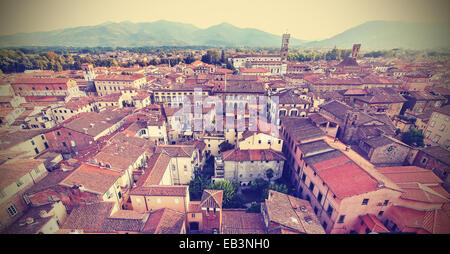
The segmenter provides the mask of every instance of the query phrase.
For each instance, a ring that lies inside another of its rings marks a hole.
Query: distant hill
[[[96,46],[111,47],[121,46],[126,47],[149,46],[186,46],[190,45],[203,46],[245,46],[256,47],[260,46],[267,47],[279,47],[281,44],[281,35],[274,35],[260,30],[247,28],[239,28],[228,23],[224,23],[210,27],[205,29],[201,29],[189,24],[161,20],[156,22],[144,23],[133,23],[128,21],[117,23],[107,22],[94,26],[86,26],[56,30],[47,32],[21,33],[17,34],[0,36],[0,47],[19,46],[67,46],[82,47],[87,46],[92,47]],[[301,45],[304,41],[293,38],[291,38],[292,45]]]
[[[219,47],[223,46],[236,47],[244,46],[251,47],[281,47],[281,35],[276,35],[252,28],[239,28],[228,23],[224,23],[201,29],[190,24],[161,20],[156,22],[136,23],[126,21],[118,23],[108,22],[93,26],[86,26],[63,29],[45,32],[23,33],[0,36],[0,47],[31,46],[59,46],[92,47],[98,46],[107,47],[172,46],[208,46]],[[356,43],[361,43],[363,50],[402,48],[409,49],[450,48],[450,34],[449,23],[443,24],[433,24],[379,21],[370,21],[347,30],[330,38],[318,41],[306,41],[290,37],[290,45],[303,47],[350,48]]]
[[[326,47],[351,48],[354,43],[362,43],[362,49],[391,49],[396,48],[415,49],[450,48],[450,34],[449,23],[437,24],[413,23],[385,21],[370,21],[347,30],[328,39],[306,43],[305,46],[310,47]]]

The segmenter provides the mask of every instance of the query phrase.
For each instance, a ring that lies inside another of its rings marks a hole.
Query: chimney
[[[48,217],[47,212],[45,210],[41,210],[39,214],[41,218],[45,218]]]
[[[26,224],[29,225],[33,223],[34,221],[35,220],[31,217],[27,217],[29,218],[26,218]]]

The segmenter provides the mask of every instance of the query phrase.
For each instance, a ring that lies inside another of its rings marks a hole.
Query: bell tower
[[[281,61],[283,62],[287,61],[288,49],[290,36],[291,35],[286,33],[282,35],[282,43],[280,53],[281,57]]]
[[[360,48],[361,46],[361,44],[355,44],[354,43],[353,48],[351,56],[353,58],[356,60],[357,56],[358,58]]]

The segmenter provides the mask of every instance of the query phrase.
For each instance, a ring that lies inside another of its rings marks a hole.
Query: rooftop
[[[185,223],[185,219],[186,215],[183,213],[168,208],[164,208],[155,211],[151,213],[149,217],[142,230],[142,233],[153,234],[179,234],[181,231]]]
[[[222,232],[220,233],[227,234],[264,234],[266,231],[264,220],[261,213],[248,213],[244,210],[224,210],[222,213]]]
[[[297,233],[318,234],[325,234],[325,232],[308,201],[304,200],[285,194],[271,190],[270,189],[268,199],[265,200],[265,208],[267,212],[268,218],[270,221]],[[273,228],[268,229],[273,231]]]
[[[290,136],[300,143],[302,143],[307,140],[320,137],[325,136],[325,133],[319,128],[314,125],[311,120],[306,118],[290,117],[280,117],[281,121],[281,125],[286,129]]]
[[[269,149],[239,150],[234,149],[223,152],[222,157],[224,161],[282,161],[286,160],[286,159],[283,154],[284,153],[279,152]]]
[[[84,187],[86,191],[102,195],[108,191],[113,185],[122,175],[122,174],[111,170],[99,168],[99,167],[86,164],[82,164],[82,165],[73,171],[73,172],[60,182],[59,184],[67,187],[80,186]]]

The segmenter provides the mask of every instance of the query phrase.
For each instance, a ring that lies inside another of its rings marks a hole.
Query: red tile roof
[[[147,187],[153,185],[159,185],[165,173],[167,168],[168,168],[171,157],[164,153],[155,153],[149,159],[147,168],[145,169],[145,173],[141,176],[136,184],[138,186],[142,186]]]
[[[180,234],[185,223],[185,219],[186,215],[183,213],[167,208],[163,208],[156,211],[150,214],[150,216],[147,221],[143,228],[142,233],[155,234]]]
[[[82,185],[86,191],[102,195],[108,191],[113,185],[122,175],[120,173],[112,171],[113,170],[102,169],[98,167],[86,164],[82,164],[79,168],[75,169],[72,173],[60,182],[59,184],[68,187],[72,187],[75,185],[79,186]]]
[[[383,174],[396,183],[405,183],[418,182],[423,184],[430,183],[442,183],[443,181],[438,177],[430,170],[429,170],[415,166],[400,166],[396,167],[389,167],[377,168],[377,170]]]
[[[224,210],[222,213],[222,234],[265,234],[265,225],[264,220],[261,213],[248,213],[244,210]]]
[[[11,84],[65,84],[71,79],[63,78],[18,78],[11,82]]]
[[[317,173],[330,188],[335,195],[340,198],[343,198],[378,190],[378,181],[340,151],[334,151],[326,153],[340,153],[340,156],[321,161],[312,165],[311,165],[317,172]]]
[[[377,218],[377,217],[371,214],[367,214],[359,217],[361,218],[361,219],[364,223],[370,230],[372,232],[377,232],[382,233],[389,232],[389,231]]]
[[[222,208],[223,192],[223,190],[204,190],[201,198],[200,205],[201,207],[214,208]]]
[[[130,195],[136,195],[155,196],[168,196],[185,197],[188,193],[188,187],[187,185],[177,186],[153,185],[155,186],[139,186],[131,190]]]
[[[240,150],[233,149],[228,151],[227,151],[222,154],[222,157],[224,161],[282,161],[286,160],[286,159],[282,153],[270,149]]]
[[[272,223],[274,223],[282,228],[288,229],[292,233],[325,234],[325,232],[308,201],[275,191],[269,189],[269,195],[261,209],[267,212],[268,220]],[[270,226],[269,232],[279,227]]]
[[[422,211],[399,206],[393,206],[388,209],[389,214],[393,220],[399,225],[404,226],[404,228],[401,228],[402,232],[417,232],[422,233],[445,234],[450,234],[450,221],[448,213],[441,209],[439,209],[428,211]]]
[[[135,75],[100,75],[95,78],[96,81],[135,81],[140,79],[145,78],[145,76],[137,74],[133,74]]]
[[[240,72],[243,73],[269,73],[270,71],[265,68],[240,68]]]

